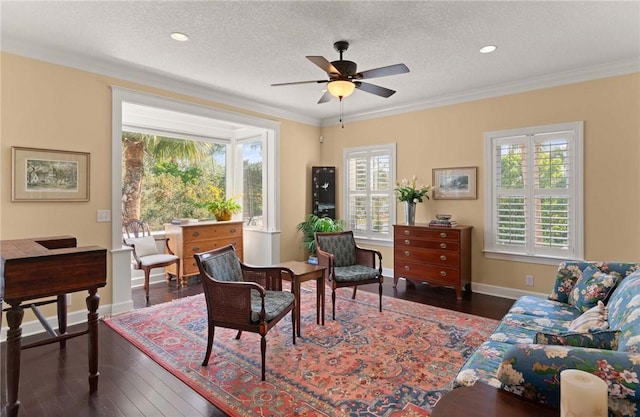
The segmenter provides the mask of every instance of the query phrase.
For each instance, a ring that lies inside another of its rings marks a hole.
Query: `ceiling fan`
[[[342,99],[352,94],[356,88],[363,91],[376,95],[387,98],[394,94],[396,91],[383,87],[363,82],[361,80],[400,74],[409,72],[408,67],[404,64],[398,64],[357,72],[357,65],[354,61],[343,60],[343,52],[347,50],[349,46],[348,41],[339,41],[334,43],[334,49],[340,53],[340,59],[335,61],[330,62],[322,56],[306,56],[306,58],[326,72],[329,78],[322,80],[303,81],[271,84],[273,86],[293,85],[297,84],[318,83],[327,83],[327,91],[323,94],[318,103],[328,102],[332,96]]]

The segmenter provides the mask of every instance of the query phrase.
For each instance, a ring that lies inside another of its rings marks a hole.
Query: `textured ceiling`
[[[104,72],[115,66],[149,74],[156,82],[167,77],[201,89],[204,95],[227,98],[232,103],[247,102],[325,123],[338,119],[339,107],[337,99],[318,105],[324,84],[316,84],[270,87],[272,83],[321,79],[326,75],[307,59],[305,55],[321,55],[331,61],[339,58],[332,44],[338,40],[348,40],[351,46],[343,58],[357,62],[359,71],[399,63],[407,64],[411,73],[369,80],[374,84],[397,90],[396,94],[386,99],[360,91],[345,99],[344,112],[347,117],[405,108],[485,92],[529,88],[559,79],[611,72],[637,71],[640,54],[640,2],[588,1],[525,2],[517,1],[374,1],[286,1],[282,2],[212,1],[44,1],[1,1],[2,45],[4,51],[52,61],[65,57],[70,65]],[[189,42],[176,42],[168,36],[174,30],[190,35]],[[479,54],[479,47],[494,43],[499,49],[491,54]]]

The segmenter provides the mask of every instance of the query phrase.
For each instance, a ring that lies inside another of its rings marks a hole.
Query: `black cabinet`
[[[335,167],[312,167],[312,209],[314,214],[320,217],[329,217],[335,220],[336,212],[336,195],[335,172]]]

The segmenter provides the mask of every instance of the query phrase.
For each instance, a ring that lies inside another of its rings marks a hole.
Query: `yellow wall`
[[[342,148],[396,142],[398,147],[398,178],[416,175],[424,182],[431,183],[431,169],[439,167],[478,166],[478,200],[429,200],[418,206],[417,221],[428,221],[437,213],[451,213],[461,223],[473,225],[473,281],[485,284],[544,292],[549,292],[555,267],[484,259],[482,252],[483,226],[483,132],[488,131],[580,120],[585,120],[585,211],[586,259],[638,261],[640,250],[639,182],[640,130],[640,74],[616,77],[482,100],[364,121],[347,121],[344,130],[337,126],[320,128],[281,119],[280,189],[281,225],[281,260],[304,259],[296,226],[310,210],[310,167],[314,165],[334,165],[339,167],[337,182],[341,184]],[[110,248],[111,224],[96,222],[96,210],[111,208],[111,84],[197,103],[269,118],[273,118],[219,104],[9,54],[1,54],[0,195],[0,239],[67,234],[77,236],[80,245],[97,245]],[[91,152],[91,198],[89,202],[55,203],[11,202],[11,145]],[[391,248],[382,247],[385,268],[393,268],[393,256]],[[83,310],[85,294],[74,295],[71,310]],[[536,287],[524,287],[525,274],[534,274]],[[110,289],[100,290],[103,306],[111,302]],[[325,136],[324,144],[319,143],[319,135]]]
[[[481,100],[370,120],[350,122],[347,118],[344,130],[339,125],[323,128],[322,164],[341,166],[343,148],[397,142],[397,175],[399,179],[417,174],[420,182],[431,184],[432,168],[468,166],[478,166],[478,200],[433,200],[417,205],[416,222],[428,222],[437,213],[449,213],[462,224],[472,225],[472,261],[474,282],[546,293],[550,291],[556,267],[485,259],[482,252],[483,242],[484,191],[483,132],[523,127],[584,120],[585,162],[584,166],[585,216],[585,258],[592,260],[640,261],[640,162],[640,74],[615,77]],[[385,267],[393,268],[393,252],[391,248],[377,248],[383,252]],[[534,274],[536,286],[526,287],[524,282],[525,274]],[[398,221],[404,221],[399,206]],[[338,185],[342,178],[341,168],[338,172]]]
[[[61,66],[3,53],[0,62],[1,91],[0,160],[0,240],[41,236],[70,235],[77,237],[79,246],[97,245],[111,250],[111,223],[96,223],[96,210],[111,208],[111,102],[111,85],[114,85],[271,119],[273,118],[214,103]],[[90,202],[11,202],[11,146],[17,146],[89,152],[91,156],[90,180]],[[281,203],[282,233],[281,256],[282,260],[303,259],[303,249],[295,228],[298,221],[302,221],[310,208],[306,191],[310,182],[299,172],[310,172],[310,167],[319,163],[319,127],[279,119],[281,123]],[[111,271],[108,271],[108,286],[100,291],[102,305],[111,304]],[[76,293],[73,297],[70,311],[83,310],[86,294]],[[43,310],[47,316],[56,314],[53,309]],[[34,319],[28,314],[25,321]]]

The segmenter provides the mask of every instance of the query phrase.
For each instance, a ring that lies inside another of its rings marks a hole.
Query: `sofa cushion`
[[[537,344],[553,345],[576,346],[612,350],[617,350],[620,331],[606,329],[583,333],[563,333],[559,334],[545,333],[540,332],[536,334],[533,342]]]
[[[608,305],[608,317],[610,328],[622,331],[621,332],[618,349],[622,351],[635,352],[640,352],[640,270],[623,279],[611,296]]]
[[[606,302],[621,277],[620,273],[613,271],[606,273],[602,271],[595,265],[589,265],[583,270],[582,275],[575,284],[568,297],[568,303],[575,306],[579,311],[584,312],[595,306],[601,300]]]
[[[566,321],[570,321],[580,316],[581,312],[577,311],[574,307],[562,302],[555,301],[536,296],[525,295],[516,300],[510,309],[508,313],[523,314],[548,318],[552,320]]]
[[[519,314],[507,313],[489,338],[493,341],[513,344],[522,343],[532,343],[537,332],[561,333],[567,332],[571,321],[564,321],[552,320],[546,317],[540,317],[523,314]]]
[[[602,301],[598,301],[598,304],[584,313],[570,323],[568,330],[574,332],[586,332],[592,329],[605,329],[609,328],[609,324],[607,320],[608,313],[607,308]]]

